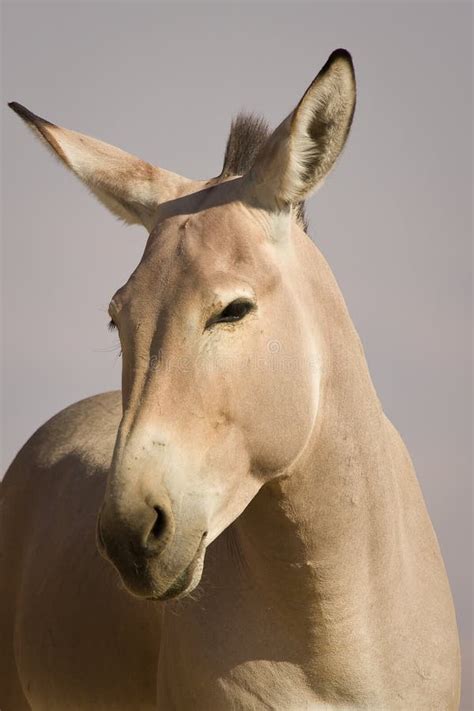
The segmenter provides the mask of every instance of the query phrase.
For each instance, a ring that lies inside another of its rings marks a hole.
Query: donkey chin
[[[99,515],[97,522],[96,539],[98,551],[118,572],[127,591],[137,597],[159,601],[182,598],[193,591],[201,581],[205,555],[207,532],[202,533],[193,546],[189,545],[183,546],[171,545],[159,554],[145,548],[107,536],[102,528]]]

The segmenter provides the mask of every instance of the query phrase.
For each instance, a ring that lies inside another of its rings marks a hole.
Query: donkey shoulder
[[[45,423],[34,433],[17,454],[5,476],[4,484],[8,484],[11,477],[19,470],[42,470],[52,468],[68,458],[73,458],[89,475],[95,470],[107,470],[110,464],[117,431],[121,417],[121,395],[119,391],[112,391],[86,398],[69,406],[55,415]]]
[[[0,637],[5,641],[0,660],[0,708],[6,711],[22,711],[31,708],[70,709],[77,711],[93,708],[100,696],[104,708],[116,709],[129,708],[151,711],[155,706],[156,667],[159,643],[159,609],[133,597],[124,591],[114,570],[100,557],[95,544],[95,522],[103,498],[105,484],[121,414],[120,392],[110,392],[80,401],[61,411],[38,429],[20,451],[9,468],[0,488]]]

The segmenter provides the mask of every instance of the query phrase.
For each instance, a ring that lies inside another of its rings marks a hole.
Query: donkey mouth
[[[159,601],[182,598],[194,590],[199,583],[202,575],[205,553],[205,545],[207,532],[204,532],[201,539],[195,554],[190,562],[165,591],[161,593],[154,593],[146,597],[150,600]]]
[[[164,601],[173,598],[183,597],[194,589],[199,582],[202,574],[208,531],[204,531],[201,535],[196,549],[190,561],[178,567],[177,562],[178,552],[167,547],[161,554],[157,555],[131,542],[112,538],[108,540],[104,537],[99,514],[96,527],[96,544],[100,553],[118,572],[126,589],[133,595],[143,599]],[[173,569],[175,565],[179,572],[173,575]]]

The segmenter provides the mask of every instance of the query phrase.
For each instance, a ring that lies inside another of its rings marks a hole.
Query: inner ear
[[[351,56],[346,50],[340,49],[333,52],[294,110],[271,135],[261,150],[249,175],[249,184],[258,201],[266,207],[280,207],[290,204],[296,205],[302,201],[321,184],[343,149],[349,132],[355,108],[356,98],[355,76]]]

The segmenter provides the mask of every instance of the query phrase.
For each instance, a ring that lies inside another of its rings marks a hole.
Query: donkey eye
[[[219,323],[226,323],[240,321],[251,311],[255,308],[255,304],[253,302],[246,299],[236,299],[227,305],[221,312],[210,319],[206,325],[206,327]]]
[[[116,324],[113,320],[114,319],[110,319],[109,323],[108,324],[108,329],[111,331],[113,331],[117,329],[117,325]]]

